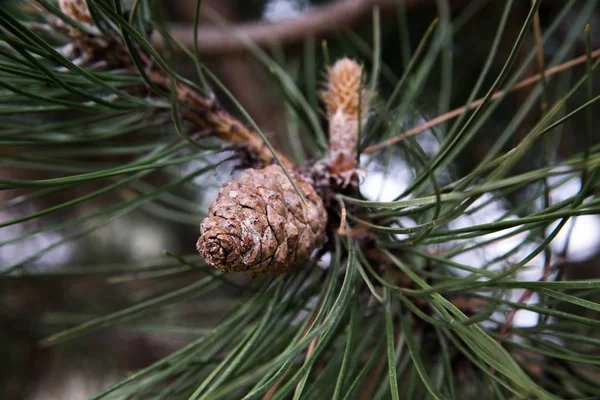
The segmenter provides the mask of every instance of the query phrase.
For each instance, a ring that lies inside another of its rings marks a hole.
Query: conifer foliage
[[[1,229],[12,229],[0,246],[34,243],[34,250],[0,252],[2,279],[18,282],[53,277],[61,283],[77,275],[119,285],[127,303],[115,311],[111,290],[104,300],[110,307],[69,304],[87,318],[56,327],[39,320],[45,335],[41,347],[82,340],[81,336],[123,330],[169,338],[185,334],[185,345],[110,384],[92,398],[148,399],[463,399],[474,398],[579,399],[599,397],[600,278],[578,279],[569,268],[569,239],[557,250],[556,237],[571,233],[573,219],[600,213],[600,152],[593,111],[600,99],[595,82],[600,52],[594,49],[589,18],[598,7],[598,0],[566,1],[547,24],[539,21],[540,0],[533,0],[519,17],[516,1],[502,2],[489,51],[469,89],[453,87],[452,72],[462,67],[453,37],[492,2],[476,0],[452,17],[448,0],[434,1],[436,17],[414,47],[407,36],[410,26],[405,1],[378,2],[397,13],[403,65],[388,66],[381,42],[382,11],[373,6],[372,45],[351,31],[320,47],[307,35],[300,62],[287,62],[276,49],[269,53],[219,17],[214,18],[260,62],[278,88],[286,111],[287,131],[266,134],[204,62],[196,39],[186,44],[174,40],[164,22],[164,2],[148,0],[24,0],[0,10],[0,201]],[[128,220],[133,214],[169,224],[168,234],[180,246],[149,258],[107,254],[110,265],[85,257],[64,257],[57,267],[48,261],[55,250],[67,247],[86,253],[84,240],[117,223],[125,232],[124,247],[142,246]],[[582,149],[558,156],[559,137],[577,134]],[[498,124],[514,91],[528,89],[506,123]],[[424,96],[434,90],[438,108],[420,114]],[[196,33],[202,4],[198,0],[191,35]],[[180,68],[181,56],[196,69],[193,74]],[[575,184],[578,188],[557,200],[556,193]],[[515,321],[526,313],[535,317],[527,325]],[[434,71],[443,78],[431,89]],[[191,227],[194,235],[181,234],[182,227]],[[501,52],[507,36],[515,40]],[[378,178],[384,187],[372,190]]]

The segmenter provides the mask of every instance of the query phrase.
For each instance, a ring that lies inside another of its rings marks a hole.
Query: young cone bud
[[[329,124],[329,136],[330,152],[329,165],[333,174],[340,177],[347,183],[355,172],[357,152],[359,119],[363,127],[367,120],[369,103],[372,96],[369,91],[361,87],[362,66],[354,61],[347,58],[340,59],[328,70],[327,81],[325,85],[325,90],[321,92],[321,96],[327,108]]]
[[[201,223],[197,249],[210,265],[219,270],[245,272],[251,275],[263,274],[276,275],[284,272],[294,265],[307,260],[314,249],[321,245],[325,237],[325,230],[327,215],[321,199],[310,184],[297,173],[291,172],[293,178],[309,205],[305,206],[280,166],[272,165],[262,169],[248,169],[237,179],[222,186],[217,198],[209,208],[209,216]]]

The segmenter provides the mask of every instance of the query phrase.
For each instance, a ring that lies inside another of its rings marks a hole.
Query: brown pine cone
[[[296,172],[290,172],[311,208],[305,206],[280,166],[272,165],[261,169],[248,169],[234,181],[224,184],[216,200],[209,206],[209,216],[201,223],[197,249],[210,265],[217,269],[228,272],[245,272],[251,275],[263,274],[276,275],[281,274],[296,264],[306,261],[313,250],[324,242],[327,215],[321,199],[310,184]]]

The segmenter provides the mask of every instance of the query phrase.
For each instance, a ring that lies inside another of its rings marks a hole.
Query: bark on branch
[[[328,36],[348,26],[354,26],[368,19],[374,7],[379,7],[382,12],[395,10],[399,3],[399,0],[340,0],[328,5],[314,8],[307,11],[297,18],[269,23],[261,22],[255,22],[236,25],[236,29],[259,46],[264,47],[276,41],[284,45],[296,44],[308,35],[314,35],[318,37]],[[246,51],[246,45],[226,29],[215,25],[210,26],[200,26],[198,30],[198,49],[200,53],[215,55]],[[193,27],[189,24],[172,24],[169,29],[170,34],[181,43],[190,49],[193,45]],[[421,5],[430,4],[432,0],[405,0],[405,7],[409,9]],[[153,44],[157,47],[161,47],[164,39],[157,34],[153,38]]]

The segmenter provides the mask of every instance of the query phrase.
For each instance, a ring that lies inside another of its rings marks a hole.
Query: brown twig
[[[307,350],[305,360],[308,360],[312,353],[313,353],[318,341],[319,337],[317,335],[311,342]],[[297,396],[301,388],[302,383],[300,380],[296,386],[295,392],[295,396]]]
[[[473,313],[486,307],[490,305],[488,299],[465,296],[449,298],[447,300],[456,307],[465,313]],[[424,307],[430,305],[429,300],[425,297],[414,297],[414,304],[420,307]]]
[[[533,32],[536,45],[537,61],[540,78],[543,90],[540,102],[540,107],[542,115],[545,114],[548,107],[548,88],[546,76],[543,44],[542,31],[539,13],[539,8],[534,16],[533,27]],[[549,245],[544,250],[545,259],[544,272],[545,273],[551,268],[552,250]],[[544,179],[546,190],[545,188],[544,201],[544,207],[548,207],[550,201],[549,196],[549,191],[547,188],[547,181]],[[533,7],[536,0],[531,0]],[[549,159],[544,162],[548,163]],[[544,154],[544,158],[548,157]],[[550,136],[545,139],[550,139]]]
[[[339,0],[329,5],[314,8],[307,11],[297,18],[269,23],[262,21],[236,25],[236,31],[246,37],[259,46],[264,47],[271,44],[275,41],[283,45],[298,43],[309,35],[321,37],[331,35],[343,28],[356,25],[366,18],[371,12],[374,7],[379,7],[382,12],[394,10],[398,5],[398,0]],[[247,51],[247,45],[241,41],[233,34],[222,27],[214,26],[200,26],[198,32],[198,51],[203,54],[226,54]],[[189,24],[174,24],[169,27],[169,31],[172,37],[188,48],[193,47],[193,27]],[[405,7],[410,8],[431,3],[431,0],[405,0]],[[162,47],[165,39],[157,33],[152,38],[152,42],[155,47]]]
[[[469,107],[463,106],[433,119],[426,123],[409,130],[400,135],[370,146],[364,149],[363,153],[371,153],[385,148],[390,145],[397,143],[407,138],[418,134],[452,119],[457,117],[467,111],[475,109],[483,103],[483,97],[471,103]],[[542,74],[536,74],[519,82],[507,91],[499,91],[493,94],[490,100],[496,100],[501,97],[507,92],[513,92],[536,83],[542,79]],[[545,71],[545,76],[547,77],[566,70],[583,63],[586,62],[586,55],[583,55]],[[592,58],[596,58],[600,57],[600,49],[596,49],[592,54]]]
[[[501,344],[504,337],[507,333],[510,326],[511,328],[514,318],[519,310],[516,306],[511,309],[508,315],[505,322],[501,327],[499,331],[499,337],[497,340],[498,344]],[[517,302],[519,304],[525,303],[530,299],[534,292],[530,289],[526,289],[520,297]],[[553,270],[549,269],[544,272],[542,276],[537,282],[541,282],[546,280]],[[495,368],[490,366],[490,371],[493,375],[495,372]]]
[[[192,90],[181,82],[177,82],[174,86],[179,100],[186,106],[187,111],[183,114],[184,118],[195,124],[199,130],[209,130],[226,142],[246,146],[251,153],[259,158],[262,163],[269,166],[274,160],[274,156],[258,133],[228,113],[218,105],[216,99],[204,97]],[[155,69],[148,74],[154,83],[169,90],[172,82],[166,72],[161,69]],[[290,169],[294,167],[294,163],[278,151],[277,154],[285,167]]]
[[[366,400],[370,399],[372,395],[372,391],[375,385],[377,376],[379,375],[383,366],[387,362],[386,357],[381,357],[376,366],[367,377],[367,383],[362,392],[360,396],[360,400]]]
[[[153,84],[168,93],[173,90],[181,103],[182,111],[182,118],[194,124],[196,131],[208,132],[219,137],[227,144],[238,146],[244,155],[248,156],[253,163],[264,165],[271,165],[277,158],[285,168],[291,169],[295,167],[294,163],[276,150],[272,151],[257,130],[250,128],[221,107],[213,95],[202,95],[195,91],[189,86],[180,81],[175,81],[167,71],[147,54],[140,51],[138,56],[147,76]],[[72,44],[85,60],[82,64],[90,62],[99,57],[110,57],[114,59],[109,63],[129,70],[133,73],[138,74],[137,68],[133,64],[123,38],[115,35],[107,38],[97,39],[86,34],[75,27],[66,26],[58,19],[48,21],[53,29],[64,31],[73,40]],[[62,11],[75,20],[86,25],[93,26],[93,20],[85,2],[72,0],[61,4]]]
[[[347,212],[346,208],[343,204],[341,210],[341,215],[339,227],[337,231],[339,235],[345,235],[349,232],[346,228],[347,218]]]
[[[263,397],[262,400],[270,400],[274,395],[277,390],[281,384],[287,376],[289,372],[288,369],[279,379],[269,390]],[[320,310],[323,304],[324,297],[321,297],[320,301],[311,318],[309,322],[305,328],[302,334],[301,339],[305,337],[315,321],[316,317]],[[315,346],[318,339],[318,336],[311,341],[307,350],[307,354],[306,358],[308,358],[313,351]]]
[[[544,52],[543,47],[543,42],[541,26],[540,18],[538,9],[535,14],[533,24],[533,32],[536,44],[537,63],[541,82],[544,89],[542,96],[541,103],[541,109],[544,113],[548,106],[546,95],[547,95],[547,82],[545,72]],[[531,0],[533,7],[536,0]]]
[[[504,323],[501,327],[499,331],[499,337],[497,340],[498,344],[501,344],[504,337],[507,333],[509,328],[511,327],[515,317],[519,310],[516,306],[511,309]],[[517,302],[519,304],[523,304],[527,302],[531,297],[534,293],[531,289],[527,289],[521,295]],[[544,270],[543,276],[538,279],[538,282],[542,282],[546,280],[551,274],[555,270],[552,268],[548,268]],[[490,367],[490,371],[493,375],[495,372],[495,368]]]

